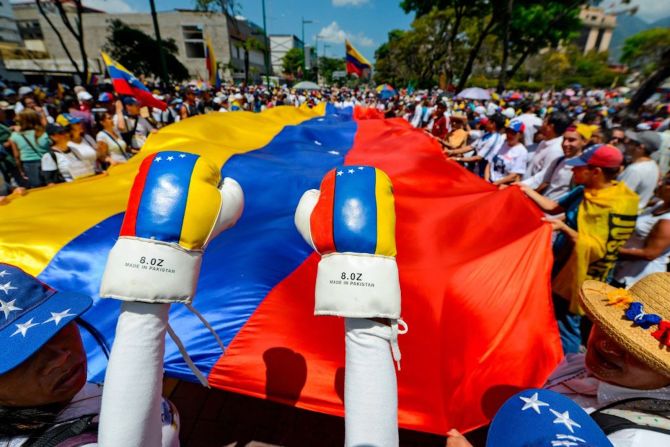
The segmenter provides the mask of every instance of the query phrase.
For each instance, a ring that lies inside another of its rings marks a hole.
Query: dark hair
[[[103,122],[106,116],[110,116],[112,115],[108,112],[96,112],[94,116],[95,120],[95,128],[96,132],[101,132],[104,128]]]
[[[614,180],[619,175],[620,171],[620,167],[603,167],[599,168],[601,169],[605,178],[608,182]]]
[[[505,128],[506,121],[506,117],[499,113],[497,113],[489,117],[489,118],[494,124],[497,131],[501,130],[501,129]]]
[[[64,98],[61,108],[61,113],[69,113],[70,108],[71,109],[78,109],[78,103],[76,99],[73,97],[69,96]]]
[[[573,122],[572,118],[566,113],[560,111],[556,111],[551,114],[548,119],[548,123],[553,125],[555,131],[558,136],[561,136]]]

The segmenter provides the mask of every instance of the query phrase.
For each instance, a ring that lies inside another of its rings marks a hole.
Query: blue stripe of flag
[[[375,188],[376,174],[375,169],[369,167],[343,166],[336,172],[333,218],[333,230],[335,246],[338,252],[375,253],[377,242],[377,214]]]
[[[195,155],[176,152],[161,152],[156,155],[148,172],[138,211],[135,236],[167,242],[179,242],[182,228],[192,173],[199,156]]]
[[[148,88],[141,82],[131,73],[120,69],[112,65],[108,65],[108,70],[109,74],[112,79],[122,79],[126,81],[131,87],[143,90],[149,92]]]

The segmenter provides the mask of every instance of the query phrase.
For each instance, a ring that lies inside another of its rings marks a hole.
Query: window
[[[42,40],[43,36],[39,21],[33,20],[29,20],[27,21],[17,21],[17,25],[21,36],[24,40]]]
[[[205,58],[205,53],[203,31],[202,25],[183,25],[182,30],[185,47],[185,53],[187,58]]]

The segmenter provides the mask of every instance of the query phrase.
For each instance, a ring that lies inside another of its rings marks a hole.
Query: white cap
[[[240,100],[243,99],[243,95],[239,93],[236,93],[233,98],[236,100]]]
[[[27,95],[33,92],[33,88],[29,86],[23,86],[19,88],[18,93],[21,96]]]
[[[502,111],[502,115],[510,119],[514,118],[516,114],[514,109],[512,107],[508,107]]]
[[[77,97],[79,101],[88,101],[93,99],[93,98],[91,94],[84,90],[77,93]]]

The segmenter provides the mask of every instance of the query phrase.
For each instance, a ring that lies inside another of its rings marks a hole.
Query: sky
[[[344,39],[348,38],[365,57],[373,62],[375,49],[386,41],[388,32],[393,29],[409,29],[414,14],[405,14],[399,6],[400,0],[266,0],[267,34],[293,34],[301,38],[301,22],[303,18],[313,22],[305,24],[305,39],[307,45],[314,45],[316,36],[320,35],[318,52],[320,56],[324,54],[324,44],[328,46],[325,50],[326,55],[333,57],[344,57]],[[83,0],[86,5],[111,12],[149,12],[149,0]],[[670,15],[670,0],[631,0],[630,5],[639,5],[638,17],[650,22]],[[262,0],[237,0],[240,6],[240,14],[262,26]],[[195,0],[156,0],[158,10],[169,10],[177,8],[190,9],[194,7]],[[601,6],[608,7],[614,4],[618,4],[623,0],[604,0]]]

